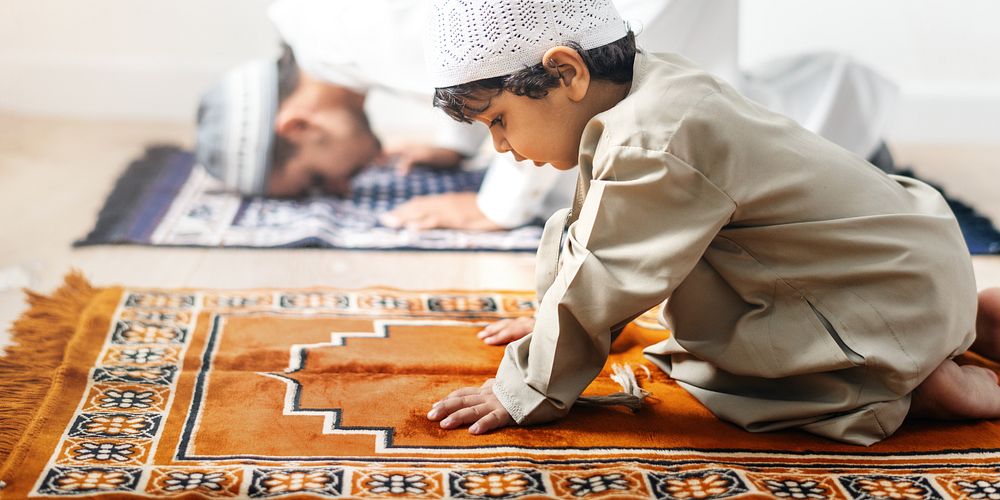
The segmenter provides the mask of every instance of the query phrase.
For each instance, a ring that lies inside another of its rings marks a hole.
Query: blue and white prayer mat
[[[94,229],[74,245],[127,244],[166,246],[282,248],[297,247],[318,247],[352,249],[375,249],[535,251],[542,231],[538,224],[506,231],[484,232],[449,230],[413,230],[388,228],[378,223],[378,216],[413,197],[454,192],[476,192],[483,179],[484,171],[417,169],[405,176],[400,176],[389,166],[371,166],[353,178],[351,194],[347,197],[313,196],[301,199],[246,198],[223,190],[222,184],[198,166],[192,153],[171,146],[156,146],[148,149],[143,157],[133,162],[120,178],[101,211]]]

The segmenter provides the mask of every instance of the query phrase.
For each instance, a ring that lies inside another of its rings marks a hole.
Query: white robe
[[[976,288],[969,256],[957,222],[940,193],[918,180],[887,175],[858,156],[741,96],[730,86],[674,54],[637,56],[630,94],[608,110],[593,117],[583,131],[579,155],[580,190],[571,215],[560,209],[546,224],[536,268],[539,301],[533,333],[508,345],[492,390],[518,424],[534,424],[562,417],[605,365],[614,333],[629,321],[668,298],[660,312],[672,331],[669,339],[646,348],[647,357],[720,418],[754,431],[796,428],[853,444],[869,445],[892,434],[907,415],[912,391],[944,360],[964,352],[975,338]]]
[[[682,55],[735,86],[740,92],[772,110],[785,115],[856,154],[867,158],[878,146],[895,101],[897,89],[877,73],[843,55],[813,54],[792,57],[743,72],[739,66],[739,0],[615,0],[617,8],[636,33],[640,49],[650,53],[673,52]],[[335,2],[327,0],[277,0],[271,7],[268,14],[283,39],[292,47],[301,68],[315,77],[362,92],[377,88],[409,96],[429,104],[432,91],[423,61],[423,39],[426,2],[411,0],[367,0],[363,2]],[[575,174],[534,167],[530,162],[517,163],[511,155],[496,154],[477,198],[478,206],[489,219],[502,226],[514,227],[548,217],[558,209],[569,205],[573,193]],[[470,155],[479,150],[488,133],[484,126],[453,123],[442,113],[436,113],[434,143]]]

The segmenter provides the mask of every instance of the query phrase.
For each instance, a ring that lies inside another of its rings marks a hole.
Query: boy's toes
[[[983,290],[978,295],[978,307],[976,323],[976,339],[972,346],[972,350],[993,360],[1000,361],[1000,287]]]

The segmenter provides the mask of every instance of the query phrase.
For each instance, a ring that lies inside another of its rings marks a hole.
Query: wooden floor
[[[527,254],[351,251],[323,250],[171,249],[122,246],[72,249],[70,243],[90,230],[103,200],[123,167],[149,144],[164,143],[191,146],[194,128],[188,124],[120,122],[97,122],[44,118],[28,118],[0,113],[0,283],[0,347],[8,342],[8,324],[25,309],[21,285],[47,292],[55,288],[69,268],[81,269],[95,285],[125,284],[131,286],[224,288],[325,286],[354,288],[380,285],[414,289],[531,289],[533,285],[533,256]],[[894,145],[893,149],[901,163],[913,165],[920,174],[943,185],[949,192],[969,202],[1000,223],[1000,147],[966,146]],[[1000,286],[1000,257],[979,257],[974,260],[979,287]]]

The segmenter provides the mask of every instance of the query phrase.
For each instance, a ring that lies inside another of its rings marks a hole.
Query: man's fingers
[[[383,146],[382,151],[386,156],[395,157],[404,155],[410,152],[419,147],[413,144],[405,143],[399,143],[397,144],[391,144]]]
[[[440,227],[440,220],[438,216],[429,214],[422,217],[416,218],[407,222],[405,225],[406,229],[413,230],[425,230]]]
[[[497,409],[487,414],[480,418],[469,427],[469,433],[476,435],[481,434],[510,425],[512,421],[506,411],[502,409]]]
[[[379,223],[380,223],[384,226],[391,228],[397,228],[401,227],[403,223],[399,216],[397,215],[395,211],[384,213],[378,216]]]
[[[425,217],[428,214],[426,209],[419,199],[414,199],[397,207],[393,210],[379,215],[379,222],[386,227],[395,228],[407,227],[415,221]]]
[[[408,175],[412,169],[414,165],[414,161],[413,157],[407,156],[398,157],[398,161],[396,165],[396,170],[398,175],[403,176]]]

